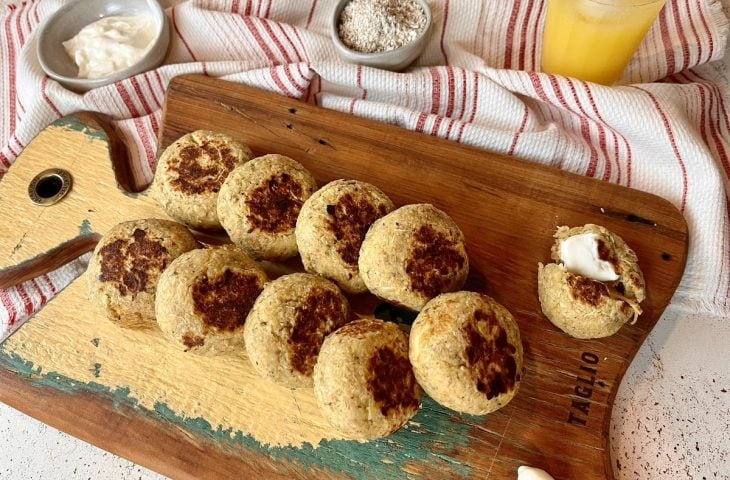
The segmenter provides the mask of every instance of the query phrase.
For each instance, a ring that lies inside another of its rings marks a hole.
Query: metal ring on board
[[[52,168],[41,172],[33,178],[28,187],[28,194],[32,202],[38,205],[47,206],[55,204],[63,198],[70,190],[72,183],[72,178],[69,172],[65,170],[57,168]]]

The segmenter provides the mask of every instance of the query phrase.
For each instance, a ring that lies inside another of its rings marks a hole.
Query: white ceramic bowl
[[[71,90],[82,92],[111,83],[159,66],[165,58],[169,44],[170,36],[169,21],[157,0],[78,0],[65,5],[46,21],[41,29],[37,46],[37,54],[43,70],[52,78]],[[74,62],[67,54],[61,43],[73,37],[85,26],[104,17],[111,16],[130,16],[150,13],[158,26],[157,34],[152,47],[138,62],[128,68],[106,77],[93,79],[78,78],[78,68]]]
[[[334,9],[331,21],[331,37],[338,53],[343,59],[354,63],[388,70],[397,71],[404,69],[420,55],[426,46],[432,29],[433,19],[431,10],[426,0],[414,0],[423,7],[426,17],[426,25],[415,40],[399,48],[390,51],[378,53],[366,53],[358,52],[347,47],[339,37],[337,29],[340,15],[344,7],[350,0],[340,0]]]

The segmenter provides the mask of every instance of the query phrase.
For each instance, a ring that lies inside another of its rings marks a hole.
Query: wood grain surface
[[[613,479],[608,433],[612,402],[626,368],[668,303],[683,273],[687,248],[687,226],[674,206],[656,196],[327,110],[284,97],[203,76],[174,78],[167,93],[161,137],[161,149],[186,132],[202,128],[228,133],[246,141],[256,153],[283,153],[303,163],[321,184],[340,177],[368,181],[382,188],[398,204],[429,202],[449,213],[465,232],[472,268],[468,288],[488,293],[507,307],[518,320],[525,350],[525,376],[516,398],[501,411],[481,417],[456,414],[425,397],[421,411],[404,429],[381,441],[362,443],[339,440],[316,410],[310,389],[287,390],[256,378],[243,353],[207,359],[179,352],[156,331],[136,332],[122,330],[103,319],[86,298],[85,278],[78,279],[5,343],[0,351],[0,400],[56,427],[175,478],[515,478],[519,464],[543,467],[559,479]],[[124,192],[120,185],[135,189],[134,182],[115,180],[113,164],[123,179],[126,170],[110,159],[118,154],[100,124],[72,117],[46,129],[29,145],[0,184],[0,216],[7,227],[0,234],[0,274],[35,269],[54,247],[79,237],[103,233],[121,220],[149,217],[167,218],[148,196]],[[573,340],[552,326],[541,314],[536,293],[537,262],[548,262],[555,226],[590,223],[602,224],[622,236],[637,253],[647,280],[647,296],[639,322],[604,340]],[[75,178],[71,193],[57,205],[39,208],[28,201],[25,189],[35,173],[50,167],[67,168]],[[371,297],[354,299],[362,314],[378,305]],[[380,305],[378,315],[394,314]]]

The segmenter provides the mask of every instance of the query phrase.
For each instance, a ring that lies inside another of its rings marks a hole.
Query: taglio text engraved
[[[583,352],[581,355],[581,364],[578,368],[582,371],[576,376],[576,384],[573,389],[574,395],[578,397],[572,400],[568,418],[568,423],[585,426],[587,422],[590,406],[590,400],[594,391],[594,386],[596,383],[603,384],[596,381],[596,376],[598,369],[599,358],[596,354],[589,352]]]

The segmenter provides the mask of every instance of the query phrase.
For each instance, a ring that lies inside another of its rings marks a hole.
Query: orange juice
[[[548,0],[548,4],[542,50],[542,68],[544,72],[576,77],[583,80],[609,85],[617,81],[655,19],[666,0]]]

